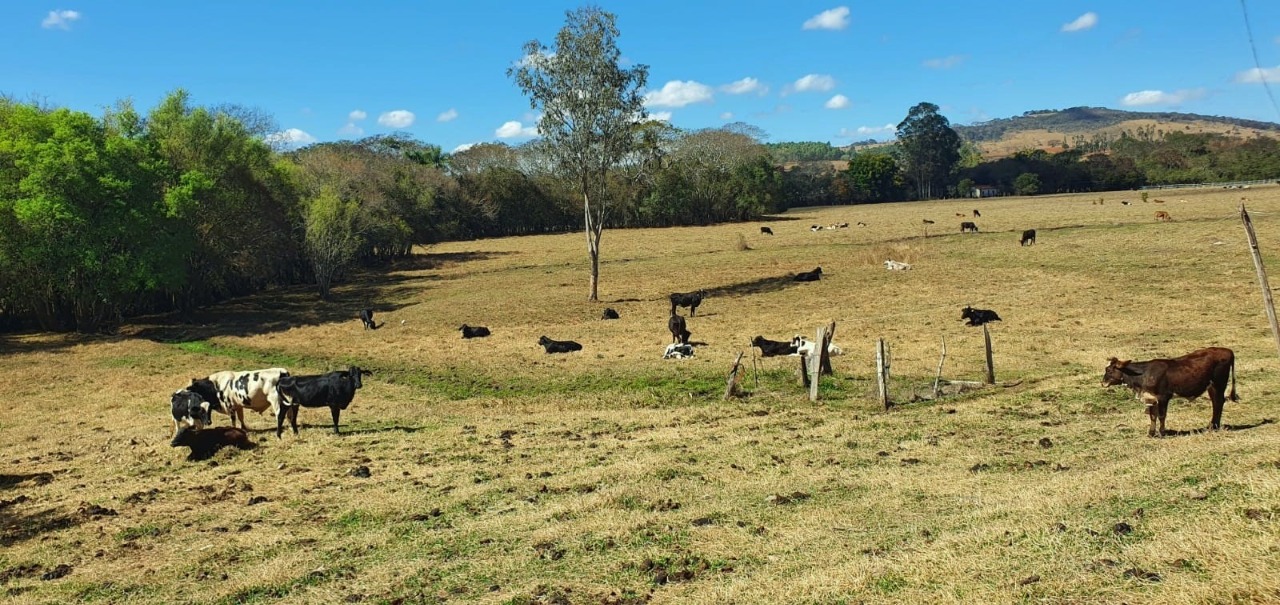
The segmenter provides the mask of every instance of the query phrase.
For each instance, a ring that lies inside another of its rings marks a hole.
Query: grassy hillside
[[[588,277],[580,233],[435,245],[389,271],[362,275],[321,304],[305,289],[284,289],[218,306],[185,323],[166,317],[146,318],[108,339],[42,334],[0,337],[0,390],[8,395],[0,426],[0,589],[13,603],[521,603],[1272,602],[1280,600],[1280,424],[1280,373],[1236,211],[1241,190],[1181,190],[1155,205],[1125,194],[1090,195],[800,209],[767,223],[777,235],[760,235],[757,224],[607,232],[603,240],[602,304],[584,302]],[[219,370],[285,366],[297,373],[320,372],[352,363],[374,370],[333,436],[325,410],[302,410],[303,432],[276,440],[268,417],[249,414],[256,449],[194,463],[169,446],[168,396],[190,378]],[[1175,400],[1168,415],[1172,437],[1148,439],[1146,415],[1130,393],[1098,386],[1106,359],[1177,355],[1211,344],[1235,349],[1241,402],[1226,405],[1226,431],[1208,432],[1209,402]],[[721,402],[725,371],[753,335],[784,339],[833,320],[843,350],[817,404],[802,397],[793,358],[757,359],[746,375],[747,398]],[[966,304],[997,310],[1004,320],[992,326],[998,380],[1021,383],[924,401],[946,338],[946,379],[981,379],[982,331],[962,326],[958,313]],[[713,293],[687,322],[699,349],[695,359],[664,362],[666,293],[701,288]],[[1271,268],[1280,266],[1280,186],[1246,191]],[[873,347],[880,336],[892,344],[895,408],[887,413],[872,400]],[[581,353],[548,357],[535,343],[539,335],[582,342]],[[354,312],[365,304],[379,308],[380,331],[364,331]],[[489,339],[460,340],[461,323],[491,327]],[[788,275],[819,265],[823,281],[797,285]],[[808,225],[844,222],[869,226],[813,233]],[[915,263],[911,272],[884,271],[888,258]],[[1036,227],[1038,245],[1018,247],[1018,233]],[[960,235],[959,221],[975,220],[983,232]],[[605,305],[621,312],[618,321],[598,320]],[[1156,209],[1171,213],[1172,224],[1152,220]]]

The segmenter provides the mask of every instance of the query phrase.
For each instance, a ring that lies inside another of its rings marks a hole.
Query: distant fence
[[[1145,186],[1140,189],[1172,189],[1195,188],[1242,188],[1246,186],[1270,184],[1280,184],[1280,180],[1274,179],[1264,179],[1260,180],[1253,180],[1207,183],[1170,184],[1164,185],[1155,185]]]

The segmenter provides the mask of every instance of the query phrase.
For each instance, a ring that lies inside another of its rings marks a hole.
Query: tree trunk
[[[594,222],[589,197],[584,189],[584,218],[590,265],[590,287],[588,301],[593,302],[598,301],[599,261],[599,245],[602,232],[602,226]]]

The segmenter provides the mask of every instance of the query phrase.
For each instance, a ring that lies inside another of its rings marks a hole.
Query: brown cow
[[[1235,385],[1234,355],[1231,349],[1211,346],[1174,359],[1156,359],[1143,362],[1121,361],[1113,357],[1104,371],[1103,385],[1108,387],[1123,384],[1133,389],[1139,400],[1145,403],[1150,419],[1149,436],[1164,436],[1165,422],[1169,401],[1175,395],[1191,400],[1207,392],[1212,403],[1211,429],[1220,429],[1224,400],[1238,401]],[[1228,377],[1232,380],[1230,394],[1225,394]]]
[[[1155,211],[1155,218],[1157,221],[1168,222],[1172,220],[1170,214],[1165,211]]]

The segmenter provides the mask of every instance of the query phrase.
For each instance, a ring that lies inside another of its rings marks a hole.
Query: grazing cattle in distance
[[[565,353],[582,350],[582,345],[574,341],[559,341],[553,340],[544,335],[540,337],[538,344],[544,347],[546,353],[550,354],[555,353]]]
[[[812,224],[810,228],[811,231],[816,232],[822,230],[822,226],[816,224]]]
[[[885,260],[884,264],[887,270],[895,271],[906,270],[910,270],[913,266],[907,263],[891,260]]]
[[[961,229],[962,233],[969,232],[978,232],[978,228],[974,222],[966,221],[961,223]]]
[[[923,224],[928,225],[935,224],[935,221],[928,219],[923,219],[922,222]]]
[[[867,225],[867,223],[860,221],[856,223],[856,224],[861,227],[866,227]]]
[[[805,282],[820,281],[822,270],[820,266],[811,271],[797,273],[793,278],[793,281]]]
[[[299,407],[330,407],[334,433],[339,434],[339,419],[341,411],[347,409],[354,397],[355,391],[362,388],[362,375],[372,375],[371,371],[352,366],[348,369],[319,375],[288,376],[281,379],[280,388],[284,404],[277,414],[277,438],[283,433],[283,421],[287,415],[294,435],[298,435],[297,416]]]
[[[760,229],[760,233],[763,234],[773,235],[774,234],[770,227],[766,226],[761,226]]]
[[[963,218],[968,216],[966,214],[957,212],[955,215],[957,217]]]
[[[696,309],[701,303],[706,294],[704,289],[695,292],[685,293],[673,293],[669,295],[671,306],[671,313],[674,314],[677,307],[689,307],[691,316],[696,316]]]
[[[619,319],[619,315],[617,311],[612,308],[607,308],[603,311],[601,319],[604,320],[608,320]]]
[[[975,209],[972,211],[973,217],[977,218],[981,217],[981,215],[978,209]]]
[[[694,356],[694,349],[692,345],[686,344],[674,343],[667,346],[664,352],[663,359],[681,359]]]
[[[1122,200],[1121,203],[1122,205],[1126,205],[1126,206],[1131,204],[1131,202],[1127,200]]]
[[[840,222],[842,223],[837,223],[836,226],[838,228],[848,228],[850,223],[846,222]]]
[[[753,346],[760,348],[762,357],[783,356],[796,354],[796,346],[791,342],[767,340],[763,336],[758,335],[751,341]]]
[[[1170,214],[1166,211],[1155,211],[1155,220],[1163,222],[1168,222],[1172,220]]]
[[[469,339],[474,338],[487,337],[491,335],[490,331],[487,327],[481,326],[471,326],[464,324],[460,326],[460,328],[463,339]]]
[[[174,438],[184,428],[199,430],[211,425],[211,404],[205,400],[201,395],[190,390],[182,389],[174,393],[171,397],[171,412],[174,423]]]
[[[184,427],[171,441],[171,447],[178,447],[185,446],[191,449],[187,461],[198,461],[207,459],[213,456],[216,452],[225,447],[235,447],[242,450],[254,449],[255,444],[251,442],[243,429],[231,427],[214,427],[199,429]]]
[[[280,409],[280,396],[278,386],[280,379],[290,374],[285,368],[270,368],[268,369],[242,372],[228,371],[217,372],[202,379],[193,378],[188,386],[183,389],[199,394],[205,402],[209,403],[212,410],[231,416],[232,426],[236,426],[237,418],[241,428],[245,428],[243,409],[248,408],[260,414],[269,408],[276,414]]]
[[[668,323],[668,327],[671,334],[673,343],[688,344],[690,333],[686,328],[686,321],[684,317],[678,314],[673,313],[670,317]]]
[[[374,310],[370,308],[365,308],[360,310],[359,315],[365,329],[376,329],[381,326],[375,324],[374,317]]]
[[[1174,359],[1156,359],[1144,362],[1122,361],[1112,357],[1104,370],[1103,385],[1108,387],[1122,384],[1134,390],[1138,399],[1144,403],[1150,418],[1149,436],[1164,436],[1168,403],[1174,395],[1192,400],[1207,392],[1212,404],[1211,429],[1221,429],[1221,417],[1225,400],[1239,401],[1235,385],[1234,354],[1231,349],[1211,346]],[[1231,381],[1230,394],[1226,390],[1228,377]]]
[[[1030,229],[1024,231],[1021,236],[1020,242],[1020,246],[1033,245],[1036,243],[1036,229]]]
[[[994,321],[1001,321],[1001,319],[995,311],[975,308],[967,306],[962,309],[961,319],[966,321],[966,326],[975,327]]]

